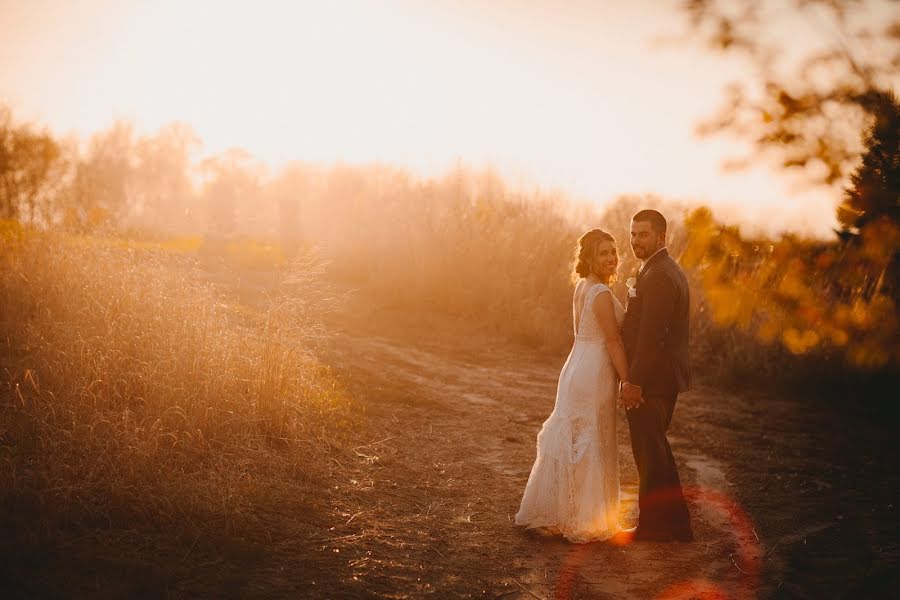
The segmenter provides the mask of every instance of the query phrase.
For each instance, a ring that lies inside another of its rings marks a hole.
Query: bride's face
[[[615,243],[610,241],[604,241],[598,245],[594,259],[594,269],[596,274],[603,279],[607,279],[615,275],[618,265],[618,257]]]

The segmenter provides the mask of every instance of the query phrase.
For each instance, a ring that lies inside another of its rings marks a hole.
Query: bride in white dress
[[[617,270],[618,258],[614,237],[599,229],[593,229],[579,238],[574,277],[578,278],[573,300],[575,342],[560,375],[554,409],[543,425],[537,437],[537,457],[531,471],[515,521],[520,525],[562,535],[572,542],[587,542],[607,539],[621,530],[618,519],[620,499],[616,426],[617,383],[627,377],[627,362],[619,328],[624,317],[624,308],[607,287]]]

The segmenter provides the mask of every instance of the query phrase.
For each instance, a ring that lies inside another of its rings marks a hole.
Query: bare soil
[[[557,376],[566,356],[547,355],[496,340],[463,320],[368,307],[359,299],[331,323],[340,332],[331,359],[342,368],[355,393],[365,398],[366,445],[357,449],[357,459],[337,467],[331,503],[340,518],[315,551],[334,557],[331,573],[356,588],[339,587],[361,597],[611,598],[698,597],[900,597],[900,542],[897,513],[898,449],[890,429],[815,403],[759,393],[723,393],[705,385],[680,397],[670,435],[684,485],[689,496],[696,535],[695,543],[574,544],[525,531],[512,523],[535,453],[535,435],[553,406]],[[635,522],[637,482],[624,415],[619,414],[618,433],[624,498],[623,522]]]

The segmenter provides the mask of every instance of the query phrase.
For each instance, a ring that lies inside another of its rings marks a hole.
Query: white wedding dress
[[[592,306],[599,293],[612,293],[605,284],[596,284],[586,291],[584,303],[575,325],[575,342],[560,375],[554,409],[543,425],[537,437],[537,456],[529,477],[515,522],[528,528],[541,528],[552,533],[560,533],[572,542],[587,542],[607,539],[620,530],[618,518],[620,499],[616,429],[616,403],[618,379]],[[625,310],[613,295],[613,302],[617,323],[621,326]]]

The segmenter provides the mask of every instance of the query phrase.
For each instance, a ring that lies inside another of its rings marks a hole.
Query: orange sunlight
[[[898,0],[206,0],[0,0],[0,598],[592,598],[900,597],[895,399],[900,388],[900,16]]]
[[[239,145],[274,167],[294,158],[312,162],[389,163],[431,176],[458,164],[493,166],[515,187],[559,190],[571,197],[603,204],[624,193],[648,193],[713,204],[725,216],[776,230],[787,227],[811,233],[829,234],[838,192],[803,189],[761,166],[742,173],[722,173],[721,162],[741,147],[724,140],[698,140],[692,132],[696,122],[716,107],[724,85],[739,74],[738,65],[683,45],[659,46],[658,38],[682,31],[676,7],[653,2],[579,4],[564,12],[542,2],[508,3],[382,1],[218,3],[164,1],[151,3],[92,0],[76,6],[58,2],[17,3],[6,9],[11,34],[0,41],[0,94],[20,116],[49,125],[55,132],[86,135],[109,127],[115,117],[130,120],[147,133],[175,120],[191,123],[211,154]]]

